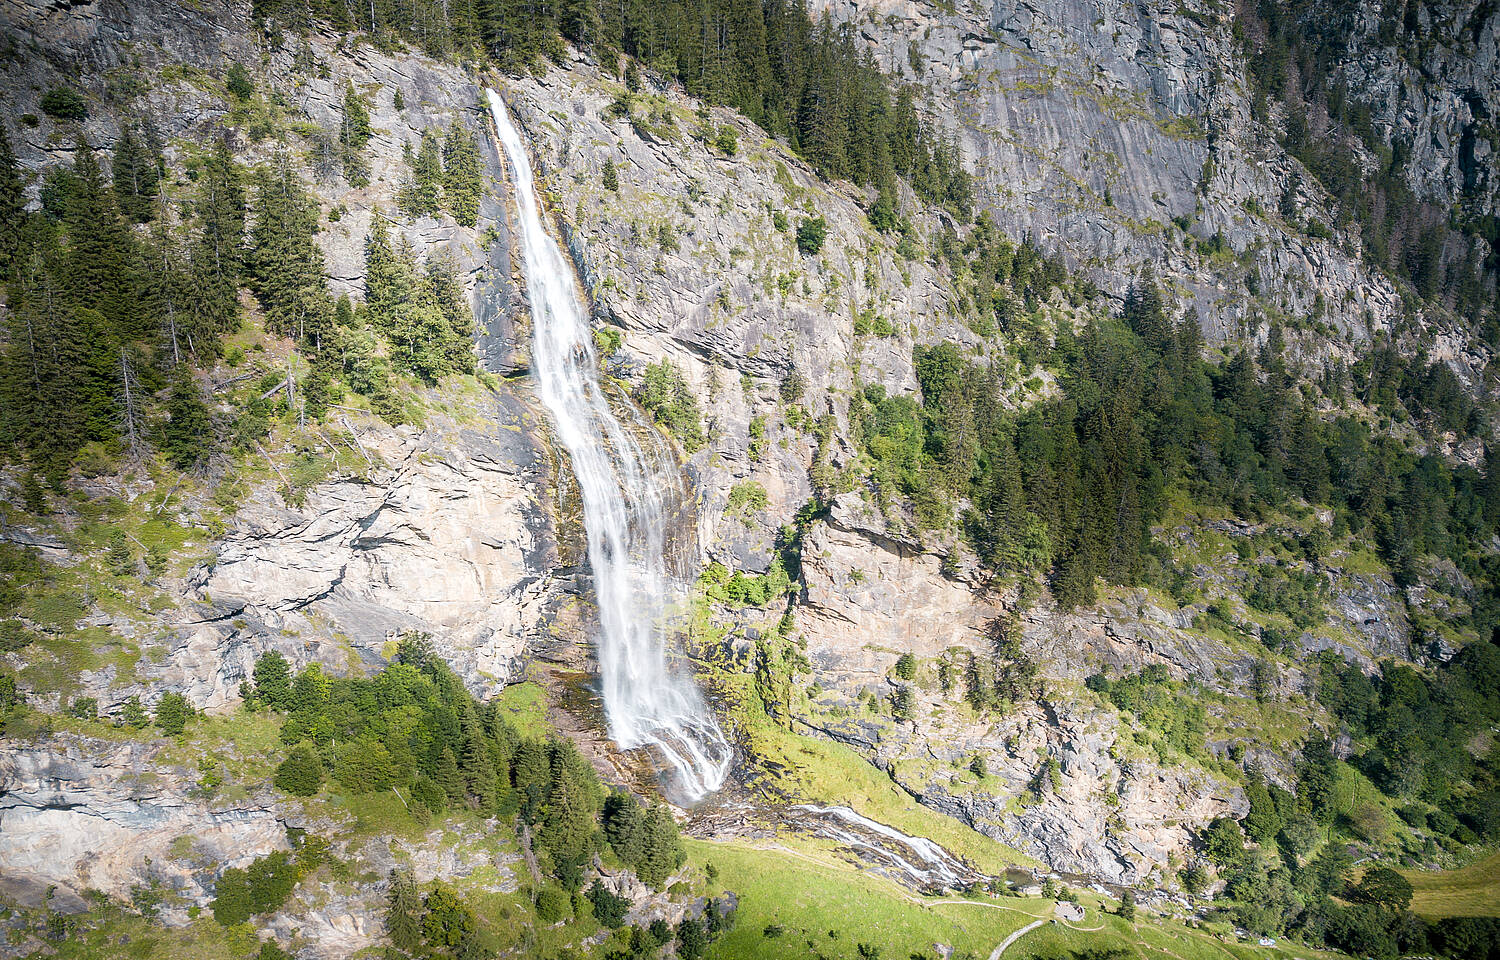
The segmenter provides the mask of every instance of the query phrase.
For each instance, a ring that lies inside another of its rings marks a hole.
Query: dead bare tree
[[[119,349],[120,363],[119,369],[120,381],[120,418],[121,432],[125,439],[129,458],[133,462],[139,462],[146,454],[145,422],[144,413],[141,406],[141,387],[128,349],[123,345]]]

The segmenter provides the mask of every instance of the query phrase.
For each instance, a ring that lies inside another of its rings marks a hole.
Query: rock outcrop
[[[420,432],[366,427],[358,443],[376,466],[365,477],[336,477],[311,489],[305,502],[292,508],[267,487],[240,508],[214,559],[194,574],[193,587],[219,611],[214,618],[221,648],[234,645],[235,628],[225,633],[224,620],[241,619],[253,634],[291,633],[323,644],[336,638],[369,662],[379,662],[384,643],[403,631],[419,631],[437,637],[439,650],[480,695],[513,679],[528,644],[548,621],[550,605],[555,602],[557,558],[546,501],[554,469],[537,441],[533,414],[502,393],[481,400],[466,424],[438,418]],[[225,696],[232,696],[238,679],[224,676]]]
[[[203,905],[211,898],[214,879],[227,867],[245,866],[257,857],[288,846],[285,815],[268,795],[228,804],[193,798],[195,776],[173,766],[157,747],[142,743],[111,743],[75,737],[57,737],[44,747],[9,744],[0,756],[0,863],[11,894],[36,907],[49,886],[61,888],[61,909],[83,910],[82,893],[94,889],[128,901],[144,889],[170,896],[164,920],[187,923],[187,905]]]

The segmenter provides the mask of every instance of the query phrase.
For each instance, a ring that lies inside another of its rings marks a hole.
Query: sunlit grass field
[[[1457,917],[1500,917],[1500,851],[1485,858],[1460,869],[1434,872],[1406,871],[1405,875],[1413,885],[1414,892],[1411,910],[1427,918]]]

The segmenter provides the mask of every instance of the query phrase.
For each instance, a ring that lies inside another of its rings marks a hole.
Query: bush
[[[1238,822],[1228,817],[1218,817],[1211,822],[1201,838],[1205,855],[1217,866],[1223,867],[1236,863],[1242,858],[1244,851],[1244,842],[1243,833]]]
[[[796,234],[796,243],[799,251],[805,255],[815,255],[820,252],[826,239],[827,227],[825,219],[821,216],[814,218],[805,218],[799,223]]]
[[[132,696],[126,701],[121,710],[120,718],[124,725],[136,729],[146,728],[150,723],[150,718],[142,704],[139,696]]]
[[[1349,900],[1402,910],[1409,906],[1414,892],[1411,883],[1401,874],[1390,867],[1376,866],[1367,870],[1358,883],[1349,890]]]
[[[733,128],[727,125],[723,125],[718,128],[714,141],[714,146],[721,154],[731,157],[737,153],[738,145],[737,136]]]
[[[81,121],[87,118],[88,108],[86,99],[77,91],[68,87],[52,87],[42,97],[40,103],[43,112],[57,120],[72,121]]]
[[[893,669],[894,675],[903,680],[910,681],[915,680],[917,669],[917,663],[915,657],[910,653],[904,653],[898,659]]]
[[[586,896],[592,907],[595,919],[603,926],[613,929],[620,927],[630,906],[629,900],[608,890],[599,880],[595,880],[588,890]]]
[[[638,397],[642,404],[658,422],[667,427],[689,453],[696,452],[705,442],[701,416],[696,399],[682,372],[668,359],[646,366]]]
[[[226,90],[235,99],[243,103],[251,99],[254,94],[254,86],[244,66],[239,63],[234,63],[229,68],[226,74]]]
[[[269,651],[258,658],[253,671],[255,696],[264,704],[275,709],[285,709],[291,706],[291,690],[290,667],[285,657],[276,651]]]
[[[1452,835],[1459,825],[1455,817],[1443,810],[1436,809],[1428,813],[1426,825],[1434,833],[1445,836]]]
[[[246,868],[230,868],[224,871],[215,888],[215,897],[210,905],[215,918],[221,925],[230,926],[247,921],[250,917],[272,911],[280,907],[290,897],[298,879],[296,868],[290,853],[277,851],[255,861]]]
[[[69,716],[82,720],[95,720],[98,716],[98,710],[97,699],[90,697],[81,697],[73,700],[68,709]]]
[[[194,714],[192,706],[181,694],[170,692],[163,696],[157,705],[155,715],[156,724],[166,736],[177,736],[184,731],[186,723]]]
[[[560,888],[548,885],[544,887],[538,892],[535,903],[538,920],[546,923],[554,923],[563,919],[571,913],[570,898]]]
[[[768,495],[763,485],[755,481],[743,481],[734,485],[729,492],[726,508],[726,513],[745,515],[764,509],[768,506]]]
[[[892,713],[897,719],[909,720],[913,717],[916,707],[915,696],[910,686],[901,686],[895,692],[892,703]]]
[[[298,744],[278,767],[273,778],[274,785],[285,792],[297,796],[310,796],[316,793],[322,784],[323,776],[323,765],[317,754],[309,746]]]
[[[391,754],[381,742],[367,735],[341,745],[338,750],[335,768],[337,777],[341,784],[353,793],[366,793],[384,791],[392,785],[393,765]]]

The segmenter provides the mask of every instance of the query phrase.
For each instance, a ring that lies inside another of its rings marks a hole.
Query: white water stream
[[[699,800],[722,786],[732,758],[731,747],[693,682],[670,671],[665,656],[668,573],[664,553],[666,536],[663,494],[676,486],[659,464],[666,458],[647,456],[636,437],[617,420],[602,390],[591,332],[575,283],[572,265],[544,226],[528,154],[499,94],[490,89],[486,94],[501,145],[510,162],[533,324],[533,367],[539,394],[552,415],[558,436],[570,454],[579,485],[602,630],[596,643],[608,732],[621,750],[647,746],[657,751],[675,773],[677,788],[687,801]]]
[[[885,868],[897,879],[917,888],[959,888],[984,878],[931,839],[912,836],[866,817],[846,806],[826,806],[803,804],[791,807],[792,811],[802,815],[802,822],[812,827],[814,834],[840,843],[863,859]]]

